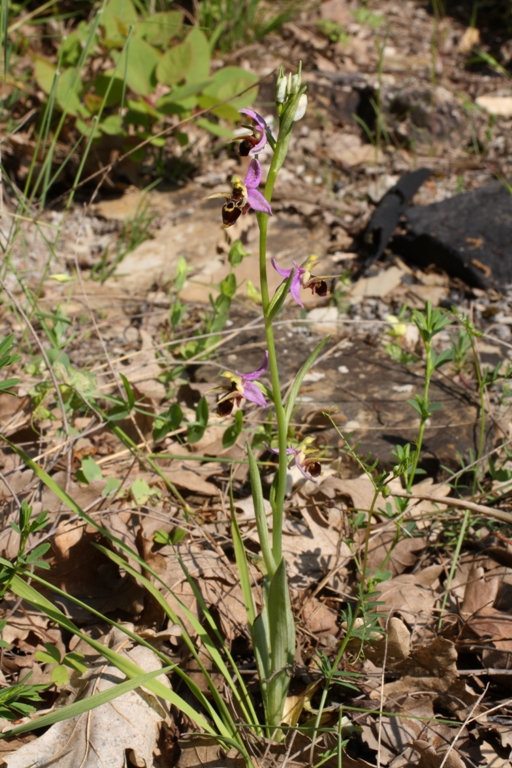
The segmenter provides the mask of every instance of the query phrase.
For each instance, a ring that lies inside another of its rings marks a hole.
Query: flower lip
[[[300,297],[300,291],[302,284],[302,276],[307,272],[294,261],[292,269],[281,269],[277,264],[275,258],[271,258],[271,263],[274,269],[282,276],[288,279],[293,271],[293,275],[290,287],[290,293],[295,302],[304,308],[304,305]]]
[[[247,190],[247,198],[251,208],[256,211],[272,215],[272,210],[270,205],[258,188],[261,181],[262,173],[261,166],[258,160],[253,158],[250,163],[244,183]]]
[[[289,465],[294,464],[303,476],[314,483],[318,484],[316,477],[320,476],[322,471],[320,462],[315,459],[310,459],[306,458],[306,446],[309,441],[310,443],[310,438],[306,438],[299,448],[290,447],[286,449],[286,455],[294,455]],[[279,449],[274,449],[266,443],[264,444],[270,452],[277,455],[280,453]]]
[[[245,374],[238,371],[234,373],[226,372],[222,375],[229,379],[231,383],[227,393],[217,402],[217,413],[220,415],[228,415],[232,412],[235,402],[238,406],[243,398],[258,405],[263,408],[268,404],[266,399],[257,384],[253,383],[268,370],[268,353],[266,350],[263,365],[254,371]],[[231,402],[231,408],[227,405]]]
[[[255,122],[257,130],[261,133],[261,139],[249,149],[248,148],[247,155],[254,156],[259,154],[265,146],[268,140],[267,137],[267,132],[272,136],[270,129],[263,117],[253,110],[249,109],[242,109],[238,112],[249,117]],[[244,149],[245,152],[246,147]]]

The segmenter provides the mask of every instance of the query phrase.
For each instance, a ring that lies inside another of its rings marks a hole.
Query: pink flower
[[[249,109],[240,109],[240,113],[249,117],[254,121],[256,130],[260,135],[259,139],[255,135],[242,137],[243,140],[240,146],[240,154],[243,156],[255,156],[259,154],[267,143],[267,132],[272,136],[270,129],[265,120],[257,113],[253,110]]]
[[[283,269],[279,268],[275,259],[271,258],[271,263],[274,269],[282,276],[288,279],[293,271],[293,275],[290,286],[290,292],[293,298],[300,306],[304,308],[303,304],[300,297],[300,288],[310,288],[313,294],[323,297],[327,295],[329,291],[325,278],[319,277],[312,275],[310,269],[317,260],[317,256],[311,255],[304,264],[304,267],[300,266],[294,261],[292,269]]]
[[[288,466],[295,465],[306,479],[318,484],[316,479],[321,473],[321,465],[319,461],[314,459],[308,459],[306,456],[307,446],[312,442],[312,438],[306,438],[298,448],[290,447],[286,449],[286,454],[294,457]],[[279,455],[279,450],[271,448],[268,444],[264,443],[271,453]]]
[[[246,214],[250,208],[256,211],[272,215],[272,210],[270,205],[263,195],[258,189],[262,176],[261,166],[258,160],[253,158],[250,163],[246,177],[243,184],[238,176],[234,179],[231,193],[218,193],[208,196],[207,199],[222,197],[226,199],[226,203],[222,206],[222,221],[225,228],[232,226],[242,214]]]
[[[268,352],[266,351],[263,365],[258,369],[252,372],[245,374],[235,370],[235,374],[228,372],[221,374],[232,382],[230,387],[221,387],[221,389],[228,390],[227,394],[218,401],[218,406],[217,410],[218,414],[224,416],[231,413],[235,404],[239,406],[243,398],[261,407],[267,406],[267,401],[258,385],[254,382],[268,370]]]
[[[306,272],[306,270],[302,268],[295,262],[293,262],[293,268],[288,270],[279,268],[275,259],[271,258],[271,263],[274,269],[282,276],[288,279],[293,271],[293,275],[290,287],[290,292],[293,298],[300,306],[304,308],[304,305],[301,300],[300,295],[300,291],[302,284],[302,277]]]

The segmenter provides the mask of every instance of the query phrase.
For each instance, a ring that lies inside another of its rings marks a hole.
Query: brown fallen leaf
[[[403,661],[409,657],[410,649],[411,634],[404,622],[396,616],[392,616],[387,623],[385,636],[371,642],[367,650],[367,657],[375,664],[381,664],[386,658],[386,664],[392,666],[397,663]]]
[[[26,744],[3,760],[3,768],[25,768],[29,765],[36,765],[40,768],[76,768],[79,764],[85,768],[103,768],[107,763],[110,768],[123,768],[126,764],[126,750],[132,750],[137,765],[153,766],[160,725],[169,718],[167,705],[148,692],[140,689],[135,689],[87,713],[53,725],[38,739]],[[99,656],[97,661],[91,664],[84,676],[88,682],[85,688],[81,682],[77,683],[76,691],[80,691],[76,700],[83,699],[96,693],[107,690],[126,678],[117,668],[108,665]],[[160,662],[150,650],[141,646],[137,646],[129,651],[120,653],[137,664],[146,672],[161,668]],[[171,687],[166,676],[157,679],[167,687]]]
[[[379,533],[377,528],[377,532],[373,533],[370,539],[368,554],[368,567],[372,573],[380,568],[386,560],[386,569],[391,571],[393,577],[402,573],[405,569],[410,568],[417,562],[419,553],[423,551],[427,543],[426,538],[422,537],[410,538],[402,538],[393,546],[395,539],[395,531],[389,528]],[[364,539],[364,531],[361,531],[361,538]]]
[[[446,755],[447,749],[442,752],[432,746],[428,742],[421,740],[415,740],[412,744],[416,752],[420,754],[420,760],[418,764],[419,768],[440,768],[441,764],[445,768],[465,768],[465,763],[455,749],[450,749]]]
[[[378,586],[378,599],[384,603],[379,608],[379,612],[397,613],[407,622],[412,625],[424,624],[430,617],[435,604],[438,599],[437,589],[439,576],[443,570],[442,566],[433,565],[415,574],[402,574],[387,581],[381,582]]]

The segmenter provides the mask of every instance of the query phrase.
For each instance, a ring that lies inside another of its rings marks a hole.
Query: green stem
[[[282,534],[284,501],[285,497],[288,459],[286,452],[287,446],[287,432],[285,412],[282,401],[278,366],[272,320],[268,311],[270,303],[267,272],[267,244],[268,214],[258,214],[258,218],[260,233],[259,252],[260,283],[270,374],[273,394],[278,436],[279,459],[277,485],[276,491],[272,506],[273,517],[272,550],[276,566],[282,561]],[[265,197],[270,204],[278,170],[278,165],[280,154],[277,147],[270,167],[264,191]]]
[[[417,441],[410,472],[407,478],[406,489],[410,494],[414,479],[417,469],[425,432],[426,423],[431,414],[429,412],[427,417],[421,417]],[[434,368],[432,361],[432,349],[430,341],[425,340],[424,342],[426,353],[426,364],[423,401],[425,407],[428,412],[429,402],[429,393],[430,383]]]
[[[477,454],[477,461],[479,461],[484,454],[485,444],[486,416],[485,389],[480,362],[475,342],[474,336],[471,336],[471,345],[478,388],[479,395],[480,413],[479,436]],[[478,477],[478,463],[474,470],[473,479],[472,494],[475,495],[477,489]]]

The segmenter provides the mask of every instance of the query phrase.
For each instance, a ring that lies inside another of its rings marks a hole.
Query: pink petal
[[[252,372],[246,374],[242,374],[236,370],[236,374],[241,377],[243,385],[247,381],[252,381],[258,379],[261,375],[267,371],[268,367],[268,351],[265,351],[265,356],[263,365],[258,369]]]
[[[239,110],[238,109],[239,113],[247,116],[251,118],[257,125],[259,129],[265,131],[268,127],[266,122],[263,117],[253,110],[244,108]]]
[[[272,258],[271,261],[272,267],[282,276],[287,278],[291,275],[292,269],[282,269],[278,266],[275,258]]]
[[[278,454],[280,453],[279,449],[273,449],[268,443],[264,442],[264,444],[269,451],[274,454]],[[298,449],[296,449],[292,447],[286,449],[286,454],[288,455],[295,454],[295,456],[298,452]]]
[[[263,407],[267,405],[267,401],[266,399],[256,384],[250,381],[249,381],[244,384],[244,395],[246,399],[257,404],[258,405]]]
[[[248,189],[253,188],[258,188],[261,181],[262,175],[262,171],[261,166],[258,160],[252,159],[250,163],[244,183]]]
[[[300,271],[301,271],[298,267],[297,270],[294,274],[291,284],[290,289],[290,293],[295,302],[304,308],[303,304],[300,297],[301,281],[301,276]]]
[[[256,189],[252,189],[247,186],[247,194],[248,200],[250,205],[253,210],[272,215],[272,210],[270,205],[261,193]]]

